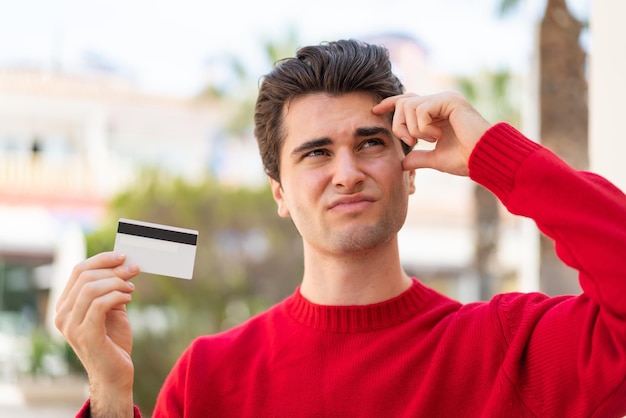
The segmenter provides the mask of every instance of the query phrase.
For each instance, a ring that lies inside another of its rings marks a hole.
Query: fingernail
[[[123,253],[115,252],[114,255],[114,259],[117,260],[121,261],[121,260],[125,258],[125,255]]]
[[[138,266],[131,264],[130,264],[126,266],[126,270],[130,273],[134,273],[138,271]]]
[[[133,283],[129,281],[128,280],[127,284],[130,289],[135,289],[135,287],[134,283]]]

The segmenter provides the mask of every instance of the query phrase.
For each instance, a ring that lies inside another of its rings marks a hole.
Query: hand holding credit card
[[[146,222],[121,218],[119,220],[115,243],[114,251],[126,254],[126,263],[137,265],[142,272],[187,279],[192,278],[195,259],[198,231]]]

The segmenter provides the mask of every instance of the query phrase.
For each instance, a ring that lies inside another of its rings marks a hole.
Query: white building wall
[[[623,21],[626,14],[626,2],[622,0],[592,0],[590,21],[591,39],[589,86],[590,120],[589,137],[590,169],[606,177],[623,190],[626,190],[626,135],[624,131],[624,120],[626,113],[626,44],[626,26]]]

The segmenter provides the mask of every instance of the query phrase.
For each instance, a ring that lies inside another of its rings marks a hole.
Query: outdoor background
[[[194,0],[74,1],[0,0],[0,416],[25,417],[71,416],[88,396],[84,371],[53,326],[54,304],[74,264],[91,255],[112,249],[118,218],[123,217],[200,230],[194,275],[191,281],[140,274],[129,310],[135,338],[135,400],[149,417],[157,392],[174,361],[194,337],[233,327],[293,292],[303,274],[301,240],[290,222],[277,216],[252,133],[252,112],[259,79],[278,59],[292,55],[298,47],[348,37],[387,45],[396,71],[409,91],[426,94],[452,89],[462,91],[491,122],[508,121],[579,168],[611,167],[611,147],[589,141],[594,126],[608,126],[595,118],[588,105],[601,101],[589,92],[590,57],[608,57],[593,41],[614,39],[594,30],[590,0],[534,0],[522,2],[502,0],[383,0],[299,2],[286,0],[213,2]],[[416,178],[417,193],[412,198],[408,219],[399,236],[405,270],[446,294],[463,301],[486,300],[499,291],[543,291],[549,294],[579,293],[575,272],[562,267],[531,221],[511,217],[489,193],[467,180],[421,169]],[[624,177],[607,169],[608,177],[624,188]],[[601,18],[610,21],[611,10],[605,1]]]

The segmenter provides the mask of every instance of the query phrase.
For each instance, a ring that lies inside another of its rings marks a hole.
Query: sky
[[[533,34],[546,0],[522,0],[519,8],[504,18],[497,16],[497,0],[325,0],[308,1],[288,0],[228,0],[220,2],[207,0],[0,0],[0,66],[32,66],[51,69],[53,63],[67,69],[79,68],[88,56],[92,62],[113,66],[130,78],[140,89],[157,94],[187,96],[197,94],[206,83],[208,63],[225,54],[235,55],[260,75],[270,69],[261,58],[260,47],[265,39],[280,42],[292,27],[300,44],[314,44],[335,39],[367,37],[388,33],[398,33],[414,37],[423,45],[434,69],[449,74],[465,74],[484,69],[510,68],[522,72],[526,70],[533,44]],[[567,0],[575,16],[588,17],[590,0]]]

